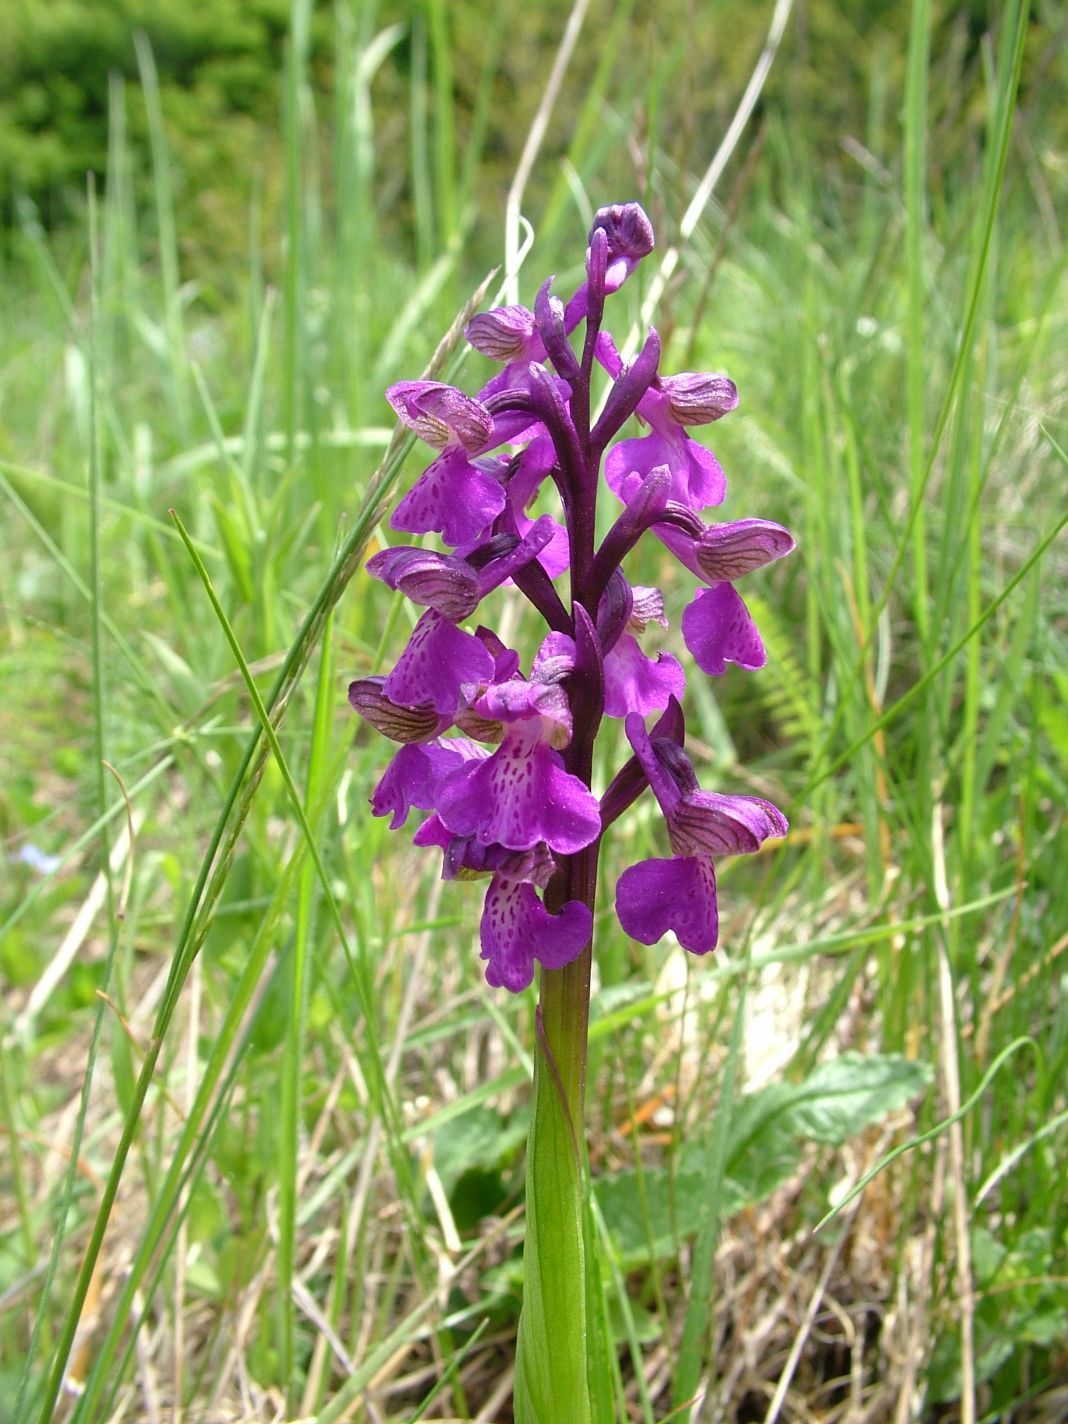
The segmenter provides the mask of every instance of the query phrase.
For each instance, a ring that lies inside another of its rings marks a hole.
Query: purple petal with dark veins
[[[494,426],[490,414],[479,402],[455,388],[440,382],[417,380],[397,382],[386,391],[386,397],[400,419],[427,443],[440,450],[459,445],[471,455],[485,448]]]
[[[625,870],[617,883],[616,909],[619,922],[627,934],[644,944],[653,944],[671,929],[685,949],[697,954],[707,953],[714,949],[718,938],[718,913],[715,872],[711,859],[700,855],[643,861]]]
[[[433,608],[451,621],[460,622],[476,608],[483,594],[480,577],[467,561],[454,555],[445,555],[426,549],[403,546],[381,550],[365,564],[369,573],[418,604]]]
[[[738,393],[734,382],[725,377],[706,373],[688,372],[661,378],[658,388],[667,399],[670,416],[679,425],[684,426],[705,424],[716,421],[738,406]]]
[[[494,360],[503,361],[542,359],[544,351],[536,331],[534,313],[521,305],[508,305],[475,315],[465,328],[465,337],[472,347]]]
[[[723,582],[707,589],[701,589],[683,612],[681,626],[685,643],[701,670],[710,675],[717,676],[725,672],[728,661],[749,669],[761,668],[766,662],[766,650],[744,602],[730,583]]]
[[[380,732],[395,741],[403,743],[425,742],[448,728],[451,718],[442,716],[428,703],[409,708],[394,703],[383,692],[385,678],[380,675],[351,682],[348,689],[348,699],[354,710]]]
[[[790,553],[796,545],[788,530],[776,523],[759,519],[746,519],[737,522],[709,525],[694,542],[692,548],[692,564],[709,583],[735,580]]]
[[[789,832],[786,817],[771,803],[758,797],[736,796],[693,790],[683,797],[668,818],[669,837],[676,855],[718,855],[756,852],[765,839],[784,836]]]
[[[535,958],[549,969],[561,968],[576,958],[588,944],[592,935],[592,914],[587,906],[577,901],[567,902],[555,917],[545,909],[532,885],[520,882],[509,882],[495,875],[487,893],[480,929],[481,957],[487,961],[486,978],[491,985],[519,992],[532,983]]]

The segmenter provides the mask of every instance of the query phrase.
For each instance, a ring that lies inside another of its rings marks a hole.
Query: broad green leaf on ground
[[[734,1111],[724,1187],[724,1216],[765,1199],[797,1169],[807,1142],[837,1146],[903,1106],[926,1087],[932,1076],[928,1066],[897,1055],[862,1056],[850,1053],[821,1065],[801,1084],[777,1083],[741,1098]],[[596,1185],[596,1194],[625,1268],[674,1255],[680,1241],[698,1230],[708,1178],[704,1143],[684,1146],[676,1173],[658,1168],[621,1173]]]

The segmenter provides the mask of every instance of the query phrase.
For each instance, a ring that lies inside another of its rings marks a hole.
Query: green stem
[[[592,1419],[589,1388],[588,1247],[584,1226],[587,1166],[584,1124],[587,1043],[592,943],[565,968],[542,971],[537,1021],[532,1121],[528,1149],[526,1238],[524,1252],[524,1302],[520,1321],[516,1363],[515,1424],[589,1424]],[[593,909],[599,846],[595,844],[565,861],[561,899],[581,899]]]

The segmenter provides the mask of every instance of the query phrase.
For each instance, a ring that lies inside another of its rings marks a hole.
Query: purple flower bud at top
[[[671,418],[680,425],[687,426],[711,423],[734,410],[739,403],[736,385],[726,377],[703,373],[686,372],[660,379],[659,389],[668,399]]]
[[[653,228],[647,215],[637,201],[604,207],[596,211],[590,233],[603,228],[607,238],[607,266],[605,286],[607,292],[616,291],[639,261],[653,250],[655,243]]]
[[[534,315],[530,310],[520,305],[508,305],[475,315],[465,328],[465,336],[471,346],[492,359],[504,362],[520,359],[531,360],[541,359],[543,353],[536,329]]]
[[[443,383],[431,381],[405,381],[394,384],[387,390],[386,397],[401,420],[428,444],[440,450],[458,446],[472,454],[484,448],[489,441],[493,427],[492,417],[480,403],[456,389]]]

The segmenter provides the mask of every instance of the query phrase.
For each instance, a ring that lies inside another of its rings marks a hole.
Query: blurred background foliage
[[[269,231],[283,201],[283,136],[279,124],[289,12],[288,0],[220,0],[210,5],[182,0],[0,0],[0,224],[10,226],[21,201],[29,201],[46,229],[62,225],[82,210],[87,171],[102,184],[108,157],[109,111],[123,105],[131,149],[141,159],[135,181],[150,186],[149,128],[145,110],[143,38],[157,74],[187,258],[194,276],[210,276],[247,250],[249,201],[255,197]],[[386,33],[391,40],[376,78],[376,163],[403,187],[409,164],[414,92],[445,82],[452,89],[456,152],[483,155],[466,186],[467,218],[498,213],[541,90],[529,77],[547,72],[570,8],[568,0],[488,7],[479,0],[414,0],[380,4],[313,4],[307,61],[325,153],[339,116],[336,105],[339,37]],[[740,6],[725,0],[620,0],[611,27],[590,22],[571,67],[575,94],[594,88],[597,68],[613,59],[607,47],[638,44],[648,56],[651,100],[633,112],[634,94],[620,95],[618,173],[632,176],[636,154],[651,142],[683,174],[698,164],[710,134],[722,132],[762,42],[767,21],[763,6]],[[869,0],[844,6],[833,0],[804,0],[795,7],[786,61],[774,66],[760,108],[803,116],[807,141],[827,175],[826,202],[848,193],[869,140],[899,120],[888,97],[902,91],[910,11],[908,0]],[[980,87],[969,81],[983,62],[983,38],[995,22],[989,0],[935,5],[931,133],[937,136],[938,169],[931,173],[932,191],[952,183],[958,160],[986,119]],[[1065,66],[1065,7],[1048,0],[1033,7],[1019,102],[1030,118],[1039,110],[1049,151],[1033,155],[1036,164],[1050,164],[1068,136],[1068,114],[1054,101]],[[544,151],[549,160],[566,154],[575,115],[563,108],[553,115]],[[447,24],[450,74],[435,72],[435,28]],[[387,183],[377,194],[382,208],[403,223],[406,208]],[[536,175],[529,194],[535,211],[543,198]]]

